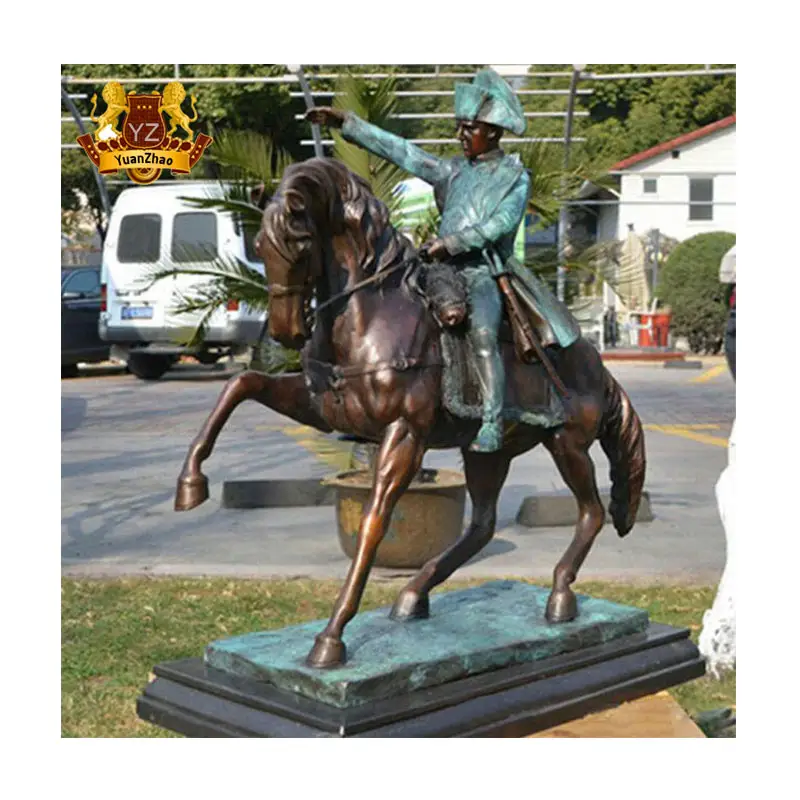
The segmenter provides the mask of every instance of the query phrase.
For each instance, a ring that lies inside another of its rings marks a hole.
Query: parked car
[[[78,373],[78,363],[97,363],[109,359],[109,345],[99,337],[99,321],[102,299],[101,292],[100,267],[78,267],[62,270],[61,281],[61,322],[62,340],[61,349],[62,377],[72,377]]]
[[[266,316],[234,301],[216,310],[210,318],[204,344],[197,349],[185,346],[186,332],[194,329],[202,314],[178,314],[176,308],[180,297],[198,293],[210,281],[206,277],[181,274],[153,283],[148,278],[155,268],[207,266],[217,257],[236,258],[264,275],[263,262],[255,255],[252,240],[234,215],[211,208],[197,208],[181,200],[183,196],[199,198],[222,197],[222,188],[216,183],[173,181],[158,185],[134,187],[121,192],[112,211],[102,256],[102,282],[107,302],[100,316],[100,336],[112,346],[112,358],[126,362],[130,371],[140,379],[153,380],[162,376],[181,355],[192,355],[204,364],[212,364],[222,357],[239,354],[258,342]]]

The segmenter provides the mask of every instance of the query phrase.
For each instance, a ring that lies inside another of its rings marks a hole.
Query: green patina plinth
[[[519,663],[531,662],[601,644],[648,629],[649,619],[646,611],[586,596],[578,596],[578,617],[572,622],[551,626],[543,617],[549,590],[516,581],[494,581],[477,588],[438,594],[430,598],[430,619],[401,623],[388,619],[388,608],[358,614],[347,627],[344,638],[349,662],[341,669],[319,670],[306,666],[305,659],[316,636],[325,627],[326,621],[317,621],[273,631],[259,632],[212,642],[205,651],[206,665],[234,675],[269,683],[278,688],[343,709],[404,694]]]

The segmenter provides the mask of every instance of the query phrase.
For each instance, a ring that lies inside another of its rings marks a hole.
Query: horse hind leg
[[[497,501],[510,467],[511,457],[501,451],[486,454],[463,449],[467,486],[473,505],[472,518],[469,527],[455,543],[441,555],[429,561],[400,592],[389,616],[398,621],[427,618],[429,614],[429,594],[432,589],[447,579],[450,575],[487,545],[495,533]]]
[[[578,572],[604,523],[605,514],[596,483],[594,465],[588,454],[588,448],[575,440],[574,434],[562,429],[544,443],[551,454],[561,475],[574,495],[578,505],[578,518],[573,539],[568,548],[554,569],[553,587],[546,608],[546,617],[549,622],[556,623],[567,622],[577,617],[577,601],[570,585],[575,581]]]

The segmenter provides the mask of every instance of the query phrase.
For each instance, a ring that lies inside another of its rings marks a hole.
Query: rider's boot
[[[491,331],[480,330],[475,337],[475,350],[476,364],[483,401],[483,422],[476,437],[469,449],[476,452],[494,452],[502,448],[503,440],[502,414],[504,395],[504,366],[497,345],[496,338]]]

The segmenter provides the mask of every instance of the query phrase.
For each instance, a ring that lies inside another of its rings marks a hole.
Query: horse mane
[[[372,192],[368,183],[334,158],[312,158],[288,167],[273,199],[264,214],[264,231],[289,252],[298,251],[315,235],[335,236],[344,233],[347,237],[362,274],[368,274],[382,270],[396,263],[410,249],[410,243],[396,231],[390,222],[389,209]]]

